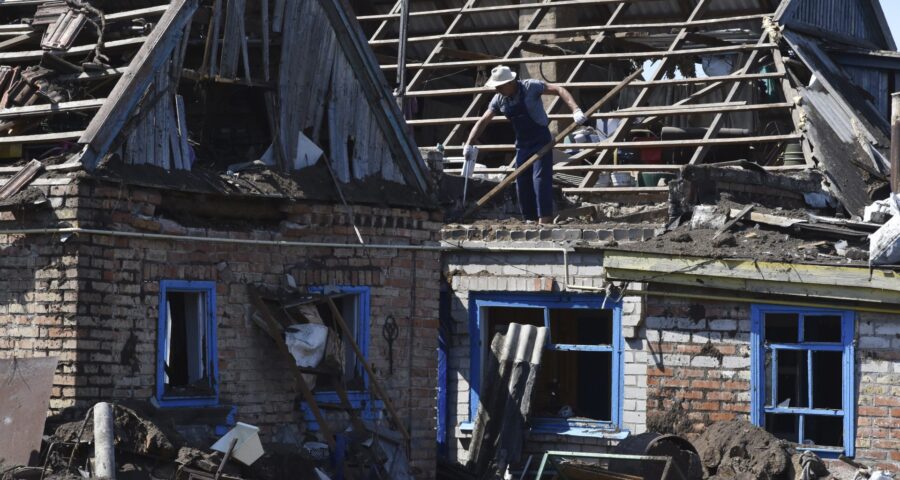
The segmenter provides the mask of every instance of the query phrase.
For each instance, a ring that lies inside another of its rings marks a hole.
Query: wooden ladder
[[[297,366],[294,358],[285,342],[284,333],[286,329],[260,294],[251,287],[250,291],[251,301],[260,314],[253,317],[254,322],[274,340],[279,350],[289,358],[294,368],[291,369],[295,382],[318,424],[327,444],[333,452],[337,446],[335,434],[322,413],[322,409],[342,411],[347,412],[354,430],[362,433],[368,430],[357,409],[353,407],[342,380],[342,373],[334,369],[303,367]],[[392,427],[399,431],[408,447],[410,438],[408,432],[402,423],[390,399],[385,393],[346,323],[330,295],[314,295],[310,303],[325,302],[329,309],[342,337],[349,345],[368,375],[368,385],[374,395],[382,401],[388,413],[388,419]],[[319,404],[303,375],[309,374],[331,378],[340,403],[336,404]]]

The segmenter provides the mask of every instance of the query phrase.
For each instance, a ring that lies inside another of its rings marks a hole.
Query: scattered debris
[[[743,420],[734,420],[711,424],[693,443],[699,454],[709,479],[753,478],[763,480],[775,480],[785,478],[792,478],[792,456],[795,452],[789,442],[777,438],[768,432]]]

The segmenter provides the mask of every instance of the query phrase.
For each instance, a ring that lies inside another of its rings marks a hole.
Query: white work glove
[[[580,125],[584,125],[588,120],[587,116],[586,116],[580,108],[574,111],[572,117],[576,124]]]

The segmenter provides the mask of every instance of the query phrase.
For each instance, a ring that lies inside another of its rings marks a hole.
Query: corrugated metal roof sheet
[[[476,415],[473,436],[469,451],[470,465],[474,467],[476,472],[482,472],[491,460],[498,461],[494,453],[504,461],[513,463],[519,459],[525,428],[525,421],[529,413],[538,367],[547,336],[546,327],[510,323],[505,334],[498,333],[492,340],[479,407]]]
[[[819,27],[823,30],[866,40],[882,47],[887,47],[881,28],[871,6],[867,1],[857,0],[805,0],[797,3],[797,5],[784,20],[784,24],[790,21],[796,21]]]

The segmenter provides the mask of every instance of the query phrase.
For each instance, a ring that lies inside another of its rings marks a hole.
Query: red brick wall
[[[857,364],[859,395],[857,422],[857,458],[885,469],[900,470],[900,321],[893,315],[862,313],[858,316],[857,331],[858,345]]]
[[[659,425],[673,425],[678,433],[698,433],[711,423],[738,417],[749,419],[750,405],[750,319],[749,305],[714,303],[700,304],[656,297],[648,297],[645,324],[649,354],[648,371],[648,430],[659,429]]]
[[[0,305],[0,355],[62,354],[63,362],[57,376],[52,406],[85,408],[102,399],[148,399],[155,394],[159,281],[164,280],[200,280],[216,282],[220,404],[237,406],[237,420],[261,426],[265,441],[287,425],[304,426],[289,373],[290,363],[252,321],[248,285],[284,286],[289,272],[299,285],[350,285],[371,287],[371,322],[369,360],[413,436],[412,462],[424,478],[432,478],[435,466],[436,372],[440,258],[437,252],[424,251],[246,245],[175,240],[129,238],[83,233],[64,242],[47,235],[3,239],[12,245],[0,244],[7,254],[0,258],[0,273],[11,288],[3,290],[7,297]],[[265,220],[246,221],[196,217],[187,213],[193,206],[185,203],[182,213],[163,208],[165,191],[85,183],[67,191],[70,221],[83,228],[207,237],[345,243],[356,243],[345,207],[334,205],[246,200]],[[440,223],[434,213],[409,209],[354,207],[354,218],[368,244],[419,245],[435,239]],[[396,319],[401,333],[394,344],[394,374],[388,374],[387,345],[381,334],[384,319],[390,314]]]

